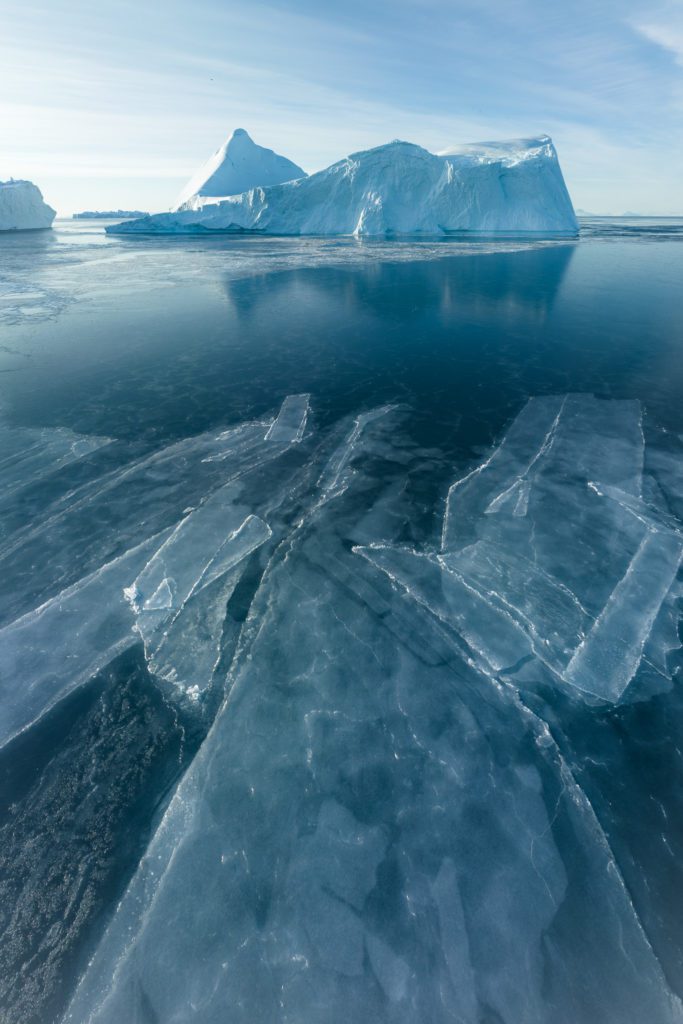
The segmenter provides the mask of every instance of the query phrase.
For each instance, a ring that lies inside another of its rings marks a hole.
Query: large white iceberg
[[[11,180],[0,183],[0,231],[32,230],[50,228],[56,215],[56,211],[46,204],[38,187],[28,180]]]
[[[173,209],[177,211],[188,205],[193,206],[195,200],[236,195],[260,186],[271,186],[306,176],[305,171],[293,162],[269,149],[255,144],[245,129],[236,129],[223,145],[209,158],[188,182],[180,194]]]
[[[195,196],[182,210],[110,226],[107,231],[119,233],[187,233],[211,231],[242,231],[281,235],[380,235],[472,233],[481,234],[530,234],[546,236],[575,236],[579,228],[551,138],[546,137],[469,146],[436,155],[416,145],[399,141],[354,154],[309,177],[217,199]]]

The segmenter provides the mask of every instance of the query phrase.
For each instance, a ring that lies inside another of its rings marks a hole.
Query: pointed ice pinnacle
[[[259,187],[274,185],[295,179],[307,177],[303,169],[285,157],[255,143],[244,129],[236,129],[223,145],[206,162],[187,183],[172,209],[193,208],[194,203],[203,199],[231,196]]]

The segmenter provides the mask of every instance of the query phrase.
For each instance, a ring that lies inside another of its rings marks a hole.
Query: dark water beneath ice
[[[78,676],[47,630],[37,661],[48,662],[57,702],[0,750],[0,1016],[13,1024],[60,1021],[98,944],[101,954],[72,1005],[70,1020],[214,1021],[231,1005],[235,1021],[391,1021],[564,1022],[680,1020],[683,991],[683,708],[680,652],[669,652],[665,685],[631,689],[627,700],[597,705],[543,679],[504,681],[552,733],[555,762],[540,762],[527,748],[540,742],[511,697],[466,698],[460,711],[449,706],[451,678],[480,695],[479,668],[458,661],[440,634],[420,645],[437,624],[383,583],[356,582],[351,545],[385,540],[430,551],[438,541],[449,485],[487,457],[530,398],[578,392],[641,403],[646,444],[658,438],[675,468],[683,430],[683,220],[591,220],[577,243],[235,239],[131,239],[104,236],[101,223],[58,222],[54,232],[0,238],[0,434],[10,446],[24,430],[65,431],[115,440],[65,466],[6,461],[17,487],[0,498],[0,658],[14,622],[144,539],[177,523],[186,502],[154,468],[133,495],[124,482],[104,500],[88,498],[102,481],[193,438],[275,415],[285,395],[311,395],[305,439],[275,476],[257,477],[239,497],[293,553],[283,564],[278,547],[258,549],[222,606],[220,628],[202,607],[199,635],[220,634],[219,666],[201,701],[183,699],[157,679],[140,643],[115,647],[111,621],[95,622],[87,643],[105,652],[93,671]],[[182,907],[188,887],[199,891],[175,919],[162,902],[145,931],[124,900],[120,927],[113,911],[132,878],[147,898],[155,883],[136,869],[187,766],[184,794],[194,794],[200,826],[170,816],[166,843],[181,849],[169,877],[170,907]],[[300,542],[297,525],[310,511],[318,474],[359,414],[390,404],[400,407],[400,422],[370,444],[356,480]],[[231,843],[258,866],[214,885],[212,871]],[[244,802],[239,773],[260,774],[271,832]],[[113,995],[103,985],[126,944],[116,934],[127,927],[140,936]],[[219,713],[226,675],[239,687],[266,695],[258,715],[245,698]],[[20,710],[27,678],[14,660],[1,694]],[[165,933],[185,930],[199,960],[182,975],[189,954],[175,935],[150,968]],[[326,918],[340,964],[334,964],[312,921]],[[272,620],[273,650],[241,627]],[[239,665],[241,645],[254,642],[255,678]],[[604,875],[605,887],[600,926],[588,916]],[[350,880],[345,890],[318,868],[327,861]],[[208,968],[233,963],[243,987]],[[674,489],[666,497],[666,515],[681,516]],[[348,690],[354,670],[367,684],[355,698]],[[225,907],[225,918],[198,915],[202,905]],[[514,961],[517,942],[529,948],[524,970]],[[188,507],[205,492],[188,477]],[[518,845],[506,815],[532,838]],[[318,737],[310,717],[324,712],[327,724]],[[349,846],[367,850],[364,861],[347,860]],[[294,680],[306,681],[311,693],[289,692]],[[343,618],[349,650],[334,631]],[[239,828],[223,809],[234,800]],[[338,568],[324,576],[326,552]],[[240,748],[242,728],[256,740]],[[396,677],[394,697],[381,688]]]

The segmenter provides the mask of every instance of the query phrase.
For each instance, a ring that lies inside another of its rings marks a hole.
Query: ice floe
[[[683,1007],[656,953],[655,895],[645,886],[628,887],[614,845],[615,821],[589,798],[567,747],[561,715],[599,717],[651,686],[672,689],[668,658],[676,639],[683,539],[678,514],[680,452],[675,440],[645,427],[639,402],[570,395],[529,399],[494,450],[451,485],[435,543],[417,523],[408,480],[431,463],[410,439],[401,406],[367,408],[321,429],[309,395],[289,395],[275,415],[126,457],[118,442],[88,450],[92,471],[74,487],[60,486],[43,515],[7,534],[0,550],[0,567],[13,584],[0,633],[0,745],[50,715],[55,703],[90,680],[127,647],[136,647],[147,682],[169,708],[211,716],[203,741],[156,826],[122,897],[94,938],[64,1019],[65,1024],[112,1024],[127,1020],[275,1022],[480,1023],[682,1023]],[[55,440],[55,476],[71,472]]]
[[[361,552],[462,636],[486,670],[513,674],[520,661],[533,655],[550,668],[559,683],[596,698],[617,702],[637,672],[658,619],[677,598],[676,576],[683,557],[683,534],[672,516],[642,499],[645,450],[640,404],[633,401],[605,401],[584,394],[531,399],[488,458],[449,488],[440,552],[430,553],[379,546]]]

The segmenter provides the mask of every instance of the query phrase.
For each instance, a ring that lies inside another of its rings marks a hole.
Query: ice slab
[[[277,421],[256,422],[180,442],[114,470],[59,498],[46,514],[6,542],[0,557],[8,587],[4,590],[6,626],[0,631],[0,742],[6,742],[74,688],[91,678],[124,648],[143,638],[151,671],[178,691],[197,698],[209,684],[219,657],[226,606],[250,554],[272,536],[270,528],[253,510],[275,508],[291,488],[291,468],[275,463],[298,439],[306,419],[307,401],[284,401],[275,435],[265,439]],[[19,482],[62,467],[67,460],[97,449],[106,439],[81,439],[67,431],[52,431],[27,438],[14,434],[14,449],[5,459],[6,477],[13,469]]]
[[[230,1014],[238,1024],[370,1020],[378,1024],[475,1023],[488,1017],[509,1024],[596,1019],[606,1024],[679,1023],[681,1005],[671,996],[590,806],[564,765],[547,727],[524,707],[513,687],[504,687],[444,639],[447,631],[429,608],[438,599],[446,620],[456,606],[447,572],[437,558],[398,551],[391,564],[425,600],[410,602],[347,543],[353,507],[358,518],[371,481],[358,458],[344,498],[316,506],[265,574],[254,606],[252,639],[231,668],[229,697],[186,775],[83,977],[64,1021],[104,1024],[139,1018],[217,1024]],[[521,645],[531,642],[521,626],[513,627]],[[457,602],[464,602],[467,588],[457,580]]]
[[[265,509],[270,495],[258,476],[295,445],[305,420],[307,401],[285,399],[279,420],[258,421],[185,439],[126,463],[68,493],[0,545],[0,574],[7,582],[0,598],[0,621],[8,622],[42,603],[150,536],[177,523],[191,508],[196,508],[211,494],[232,481],[252,490],[245,516],[255,502]],[[42,573],[27,576],[25,566],[40,563]],[[286,484],[279,475],[277,484],[270,482],[276,496]]]
[[[171,683],[184,693],[198,697],[211,681],[220,652],[221,628],[227,602],[241,576],[240,563],[272,536],[272,531],[259,517],[245,514],[245,508],[237,503],[238,493],[234,485],[228,485],[183,519],[133,582],[124,592],[136,615],[135,628],[143,639],[150,671],[156,676]]]
[[[65,428],[11,428],[2,424],[0,428],[0,446],[3,454],[0,460],[0,477],[3,501],[32,484],[44,476],[58,471],[73,462],[111,443],[111,438],[81,435]]]
[[[625,575],[617,584],[608,602],[587,636],[576,649],[563,674],[565,680],[578,688],[611,700],[617,700],[636,672],[655,621],[677,574],[683,555],[683,536],[652,531],[646,533]]]
[[[362,443],[363,436],[369,426],[389,413],[394,411],[399,407],[392,405],[386,405],[369,411],[358,416],[343,443],[329,460],[318,481],[318,485],[322,493],[323,501],[342,493],[348,486],[352,476],[353,470],[350,464]]]
[[[118,653],[135,642],[134,621],[122,590],[164,539],[163,533],[144,542],[0,631],[0,747],[27,727],[57,701],[105,667]]]
[[[366,547],[356,546],[354,550],[380,569],[411,598],[430,611],[446,625],[454,630],[462,637],[482,671],[490,673],[501,672],[511,668],[531,653],[530,645],[524,632],[511,616],[476,590],[462,574],[446,569],[434,558],[406,549],[380,545]]]
[[[647,649],[653,651],[651,662],[666,676],[665,646],[657,635],[671,637],[670,614],[683,541],[677,519],[667,508],[642,497],[645,450],[641,408],[638,402],[601,400],[584,394],[530,399],[491,456],[450,488],[442,532],[442,551],[436,556],[376,545],[361,552],[463,638],[485,672],[513,673],[520,660],[534,656],[550,669],[563,686],[610,701],[618,701],[637,672]]]
[[[557,497],[557,480],[567,484],[594,481],[614,486],[636,496],[641,495],[644,445],[640,404],[634,401],[608,402],[586,394],[531,398],[512,423],[501,443],[487,460],[449,488],[441,545],[444,550],[457,550],[473,540],[484,526],[482,516],[502,512],[520,519],[527,515],[530,497],[538,488],[548,505]]]
[[[278,415],[266,433],[265,440],[279,444],[288,444],[300,442],[304,434],[309,408],[309,395],[304,394],[286,397]]]

